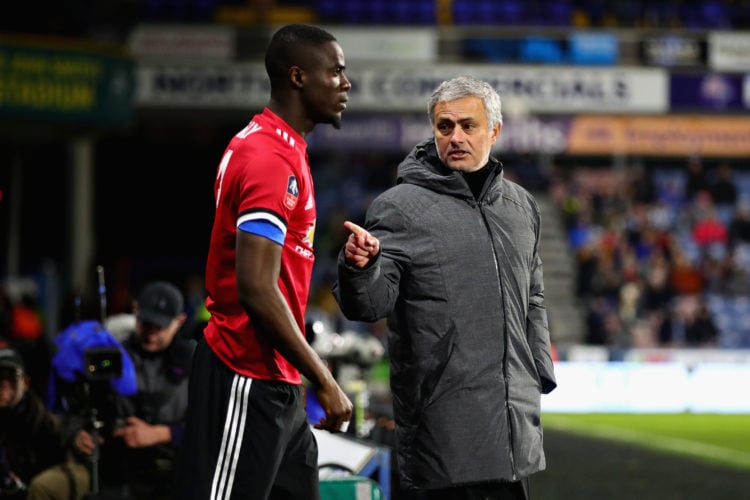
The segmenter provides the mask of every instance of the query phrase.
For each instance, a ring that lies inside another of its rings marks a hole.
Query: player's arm
[[[351,420],[352,404],[338,385],[330,371],[309,344],[297,324],[278,286],[278,282],[281,266],[282,246],[267,237],[240,230],[237,232],[236,253],[236,269],[239,297],[243,306],[250,316],[258,332],[262,335],[315,386],[317,395],[326,414],[326,419],[318,426],[330,430],[339,430],[344,422]]]

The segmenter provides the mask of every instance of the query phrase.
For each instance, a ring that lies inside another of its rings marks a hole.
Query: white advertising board
[[[352,66],[346,71],[353,85],[350,95],[349,109],[357,112],[378,111],[414,112],[426,110],[428,99],[436,87],[445,79],[464,74],[486,80],[494,86],[506,103],[506,111],[516,115],[528,113],[662,113],[668,110],[668,77],[664,70],[656,68],[591,68],[484,65],[405,65],[390,64],[381,66]],[[268,100],[268,82],[262,63],[239,63],[219,65],[157,65],[141,64],[137,70],[138,90],[136,101],[139,106],[174,107],[238,106],[251,107],[263,106]]]
[[[743,363],[705,363],[691,364],[680,362],[648,363],[632,362],[561,362],[554,363],[558,386],[552,393],[542,396],[542,410],[546,412],[575,413],[674,413],[679,412],[750,413],[750,393],[747,389],[747,382],[750,378],[750,365]]]
[[[727,71],[741,71],[750,70],[750,33],[724,32],[711,32],[708,37],[708,64],[713,69]]]

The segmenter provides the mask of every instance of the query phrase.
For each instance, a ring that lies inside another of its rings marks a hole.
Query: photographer
[[[182,294],[174,285],[161,281],[148,283],[134,303],[135,327],[123,344],[134,365],[138,389],[136,394],[129,396],[118,395],[101,414],[106,415],[114,414],[114,420],[105,416],[98,448],[88,428],[81,426],[72,435],[72,446],[79,459],[79,468],[91,462],[92,453],[99,451],[98,482],[101,486],[99,497],[117,499],[146,499],[153,500],[170,498],[177,449],[181,442],[184,416],[187,403],[187,385],[195,342],[176,336],[186,319]],[[59,483],[53,487],[55,470],[50,470],[47,479],[38,478],[30,488],[58,493],[61,489]],[[34,498],[61,499],[69,497],[51,494]]]
[[[26,487],[32,476],[47,467],[62,460],[64,456],[64,439],[59,420],[47,410],[40,398],[29,389],[30,377],[26,374],[24,364],[19,354],[0,340],[0,499],[26,499]]]

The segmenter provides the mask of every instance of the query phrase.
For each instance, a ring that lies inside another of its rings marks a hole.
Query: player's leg
[[[302,403],[297,408],[293,423],[289,429],[296,429],[288,443],[287,448],[280,466],[271,496],[275,500],[319,500],[320,494],[318,464],[318,446],[307,419],[307,414]],[[301,391],[297,397],[299,401],[303,401]]]

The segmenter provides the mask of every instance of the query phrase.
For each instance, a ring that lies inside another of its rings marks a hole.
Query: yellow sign
[[[750,156],[750,117],[710,116],[600,116],[586,115],[573,118],[571,122],[567,152],[571,154],[596,155],[610,155],[614,154],[633,155],[676,156],[698,155],[703,156],[727,157]]]
[[[84,49],[58,49],[37,44],[7,43],[0,42],[0,116],[6,115],[21,116],[28,118],[56,118],[71,122],[85,121],[106,122],[120,122],[128,120],[133,110],[134,81],[132,61],[121,57],[116,57]]]

